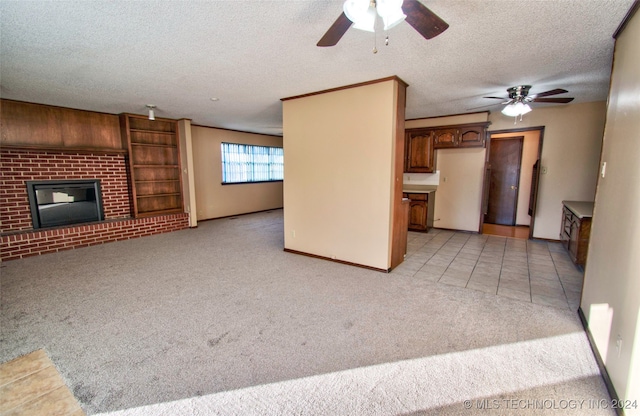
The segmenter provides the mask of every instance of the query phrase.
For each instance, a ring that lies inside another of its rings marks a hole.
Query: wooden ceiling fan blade
[[[541,103],[568,103],[574,100],[574,98],[570,97],[565,97],[563,98],[535,98],[531,101]]]
[[[428,39],[434,38],[446,30],[449,26],[448,24],[429,9],[417,0],[405,0],[402,8],[407,17],[406,18],[406,22],[408,23],[425,38]]]
[[[344,12],[336,19],[336,20],[320,40],[317,44],[317,46],[322,47],[327,47],[336,45],[352,24],[352,21],[348,19]]]
[[[486,96],[488,97],[484,97],[482,98],[494,99],[505,100],[509,100],[509,98],[507,97],[502,97]]]
[[[491,107],[497,106],[502,104],[500,103],[495,103],[493,104],[485,105],[476,107],[468,108],[465,110],[467,111],[479,109]]]
[[[548,96],[566,93],[568,93],[568,91],[563,89],[553,89],[555,90],[550,90],[545,92],[539,93],[532,96],[534,99]]]

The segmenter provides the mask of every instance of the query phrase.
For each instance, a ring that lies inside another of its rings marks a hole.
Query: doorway
[[[533,238],[540,170],[540,161],[544,127],[534,127],[531,128],[494,131],[488,133],[484,180],[483,199],[483,213],[481,217],[480,232],[484,234],[491,234],[519,238]]]

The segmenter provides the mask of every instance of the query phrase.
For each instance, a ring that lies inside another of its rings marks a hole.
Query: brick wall
[[[115,220],[99,223],[44,230],[40,230],[2,235],[0,243],[0,257],[3,261],[59,251],[140,237],[188,228],[189,224],[187,213],[180,213],[146,218],[134,219]]]
[[[89,153],[0,148],[0,259],[6,260],[115,241],[182,229],[188,227],[188,214],[176,214],[137,219],[130,218],[131,214],[125,155],[117,153]],[[74,179],[100,179],[105,222],[41,230],[33,230],[26,184],[27,180],[71,180]]]
[[[26,185],[26,181],[39,180],[101,179],[101,183],[104,215],[105,220],[130,217],[131,213],[125,159],[124,154],[89,154],[26,150],[2,148],[0,152],[0,217],[2,233],[23,230],[28,230],[33,228]]]

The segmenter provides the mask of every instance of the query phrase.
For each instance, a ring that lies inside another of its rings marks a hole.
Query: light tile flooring
[[[38,350],[0,365],[0,416],[15,416],[19,415],[40,416],[83,416],[84,413],[79,404],[65,384],[64,381],[52,362],[43,350]]]
[[[405,261],[390,273],[427,280],[439,284],[445,284],[544,305],[577,310],[579,306],[583,277],[582,271],[572,263],[567,253],[560,243],[519,239],[488,235],[432,229],[427,233],[409,232],[407,254]]]

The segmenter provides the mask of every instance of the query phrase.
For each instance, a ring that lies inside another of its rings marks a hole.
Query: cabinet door
[[[580,221],[574,217],[571,222],[570,229],[570,237],[568,246],[568,250],[572,261],[577,262],[578,258],[578,254],[580,233]]]
[[[413,199],[410,203],[409,222],[409,229],[417,231],[425,231],[427,228],[427,203],[424,201],[413,201]]]
[[[486,127],[478,126],[460,128],[459,147],[484,147],[485,143]]]
[[[435,154],[433,146],[433,139],[431,130],[421,130],[419,131],[407,132],[405,138],[406,157],[405,172],[418,173],[431,173],[435,172]]]
[[[434,130],[434,149],[457,147],[459,140],[459,130],[456,128],[448,128],[446,129],[438,129]]]

